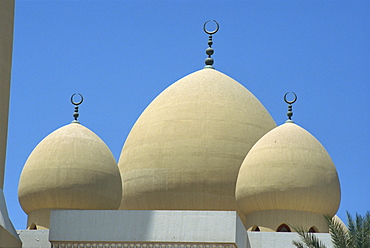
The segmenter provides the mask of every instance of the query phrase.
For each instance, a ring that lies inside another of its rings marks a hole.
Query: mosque
[[[2,189],[4,176],[7,126],[7,118],[1,118],[0,189],[0,247],[39,247],[182,248],[220,248],[293,247],[292,240],[298,239],[297,233],[292,232],[290,225],[301,226],[318,235],[328,247],[332,247],[324,215],[335,217],[340,203],[340,185],[336,169],[328,153],[318,140],[292,120],[292,105],[297,99],[297,95],[291,102],[284,98],[288,105],[288,120],[278,127],[263,105],[250,91],[233,79],[213,68],[212,36],[219,30],[207,31],[205,22],[204,30],[209,36],[205,67],[178,80],[157,96],[145,109],[132,128],[125,142],[117,164],[107,145],[95,134],[78,121],[78,107],[83,101],[82,95],[73,95],[71,101],[75,106],[74,121],[56,130],[43,139],[33,150],[25,164],[19,182],[19,202],[28,216],[27,230],[15,230],[9,219]],[[14,1],[0,1],[0,40],[4,47],[1,51],[1,116],[8,116]]]

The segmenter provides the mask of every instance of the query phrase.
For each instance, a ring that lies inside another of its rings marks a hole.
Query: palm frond
[[[298,241],[292,241],[292,244],[296,246],[298,248],[305,248],[303,243]]]
[[[364,221],[361,215],[360,215],[356,213],[355,224],[356,228],[356,232],[354,236],[355,243],[358,248],[363,248],[364,235],[363,231],[364,231],[363,227],[363,223]],[[368,248],[370,247],[366,247],[364,248]]]
[[[329,229],[330,235],[335,248],[348,248],[352,246],[349,246],[349,239],[347,230],[345,230],[340,222],[328,216],[325,216]]]
[[[327,248],[325,244],[321,241],[312,233],[308,233],[305,229],[301,227],[297,227],[290,225],[292,228],[293,229],[297,232],[301,239],[301,242],[293,241],[293,245],[294,245],[299,248],[304,247],[303,244],[304,244],[309,248]]]
[[[364,231],[364,246],[366,247],[370,247],[370,212],[368,211],[367,211],[364,217],[364,221],[363,225]]]
[[[352,217],[349,213],[348,211],[347,213],[347,218],[348,238],[348,242],[351,247],[354,247],[354,237],[356,234],[356,226]]]
[[[359,248],[369,248],[370,246],[370,213],[368,210],[365,215],[366,216],[362,216],[356,213],[356,216],[354,220],[351,215],[347,212],[348,223],[349,235],[349,241],[350,247]]]
[[[365,215],[363,216],[356,213],[356,217],[354,218],[347,212],[348,223],[348,227],[346,227],[339,221],[335,219],[328,216],[325,216],[329,229],[333,245],[334,248],[370,248],[370,211],[367,211]],[[313,233],[309,233],[301,227],[297,227],[290,225],[291,228],[297,232],[300,237],[301,241],[293,241],[292,243],[298,248],[327,248]]]

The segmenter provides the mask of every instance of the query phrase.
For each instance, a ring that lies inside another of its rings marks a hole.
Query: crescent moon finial
[[[288,120],[285,122],[290,123],[294,123],[291,119],[291,118],[293,115],[292,108],[292,104],[296,102],[297,98],[297,95],[293,92],[291,92],[294,96],[294,99],[292,101],[288,101],[287,98],[287,96],[290,92],[286,92],[288,93],[285,93],[284,97],[284,101],[288,104],[288,113],[287,111]]]
[[[74,121],[73,119],[72,123],[78,123],[80,122],[76,119],[79,117],[79,113],[78,112],[79,106],[83,101],[84,100],[83,96],[79,93],[75,93],[71,96],[71,100],[70,98],[72,104],[76,106],[75,107],[74,114],[73,113]],[[79,102],[75,102],[73,99],[75,95],[79,95],[81,98],[81,100]]]
[[[77,106],[81,104],[82,103],[84,99],[82,95],[79,93],[74,93],[71,97],[71,102],[72,104]],[[74,102],[73,99],[75,95],[79,95],[81,98],[80,102]]]
[[[214,69],[213,65],[214,61],[212,57],[211,59],[211,55],[213,55],[214,51],[212,47],[213,42],[212,39],[212,35],[218,32],[219,28],[219,25],[217,21],[213,20],[216,24],[216,29],[213,31],[208,31],[206,28],[207,23],[211,20],[209,20],[204,23],[203,28],[204,32],[208,34],[209,36],[208,43],[209,47],[206,49],[206,53],[208,56],[209,57],[205,59],[205,64],[206,64],[205,68],[209,68]]]
[[[287,92],[284,96],[284,100],[287,104],[291,104],[295,103],[297,99],[297,95],[293,92],[291,92],[294,96],[294,99],[292,101],[288,101],[287,98],[287,96],[290,92]]]
[[[206,30],[206,26],[209,21],[210,23],[210,20],[209,20],[205,22],[203,28],[204,32],[210,35],[212,35],[218,32],[219,28],[219,25],[217,21],[213,20],[216,24],[216,29],[214,31],[210,31]]]

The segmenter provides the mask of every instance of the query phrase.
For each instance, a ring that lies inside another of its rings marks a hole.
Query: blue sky
[[[283,100],[284,93],[294,91],[298,96],[298,100],[293,106],[295,123],[312,133],[325,147],[333,159],[339,175],[342,191],[341,205],[338,214],[341,219],[346,219],[345,211],[363,213],[370,209],[370,110],[370,42],[370,1],[26,1],[18,0],[16,3],[10,112],[5,182],[4,189],[10,217],[17,230],[26,227],[26,216],[18,203],[17,192],[19,177],[25,161],[35,146],[46,136],[56,129],[71,122],[74,109],[69,100],[72,93],[79,92],[86,98],[80,108],[80,122],[100,136],[110,148],[117,160],[127,135],[138,117],[145,108],[158,94],[175,81],[203,67],[208,36],[203,32],[203,23],[210,19],[219,21],[220,31],[214,36],[215,68],[237,80],[252,92],[264,105],[279,126],[286,120],[287,107]]]

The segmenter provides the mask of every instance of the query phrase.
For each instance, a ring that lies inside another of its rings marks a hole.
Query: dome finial
[[[79,106],[83,101],[84,100],[83,96],[79,93],[74,93],[71,97],[71,103],[76,106],[75,107],[74,114],[73,113],[74,121],[73,119],[72,123],[78,123],[79,125],[79,121],[77,119],[79,116],[78,110]],[[73,99],[76,94],[78,94],[81,98],[82,99],[78,102],[74,102]]]
[[[292,104],[296,102],[297,98],[297,95],[293,92],[292,92],[294,95],[294,99],[292,101],[288,101],[287,99],[287,95],[291,92],[287,92],[284,96],[284,100],[288,105],[288,113],[287,111],[288,121],[287,119],[286,123],[293,123],[295,122],[291,120],[291,118],[293,115],[292,108]]]
[[[211,47],[213,43],[212,39],[212,35],[218,32],[219,28],[219,23],[218,25],[217,21],[213,20],[216,24],[216,28],[214,31],[210,31],[206,30],[206,25],[209,21],[209,20],[205,22],[203,28],[205,33],[209,34],[208,45],[210,46],[206,49],[206,53],[208,56],[209,57],[205,59],[205,64],[206,64],[205,68],[209,68],[214,69],[213,65],[214,61],[211,57],[212,54],[213,56],[214,51],[212,47]]]

